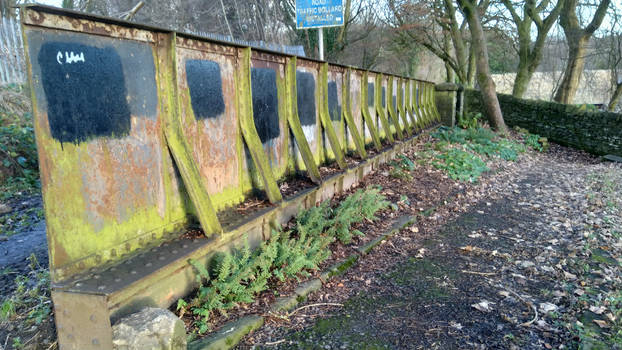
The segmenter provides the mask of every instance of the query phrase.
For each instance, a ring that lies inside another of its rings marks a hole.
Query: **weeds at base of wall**
[[[548,148],[548,144],[544,138],[528,133],[519,133],[516,139],[507,138],[499,135],[488,128],[477,126],[464,129],[456,127],[441,127],[435,132],[430,135],[440,141],[432,145],[428,145],[426,150],[417,154],[418,162],[423,163],[429,163],[436,168],[445,171],[449,177],[455,180],[466,182],[477,182],[481,174],[489,170],[486,162],[494,158],[500,158],[507,161],[515,161],[520,153],[524,153],[529,148],[539,151],[544,151]]]
[[[30,272],[24,275],[14,275],[16,289],[0,302],[0,329],[5,330],[0,333],[2,340],[10,344],[13,349],[33,349],[46,344],[45,348],[53,349],[53,342],[55,338],[52,313],[52,302],[50,296],[50,278],[48,268],[41,268],[34,254],[28,258],[30,265]],[[13,272],[9,269],[2,269],[0,274],[6,276],[14,276]]]
[[[203,266],[195,261],[190,261],[196,271],[200,286],[194,298],[188,302],[181,298],[176,305],[180,318],[189,313],[193,315],[193,331],[201,334],[210,330],[209,321],[213,312],[224,314],[229,310],[241,304],[253,302],[255,296],[275,282],[309,275],[309,270],[317,270],[319,264],[330,257],[331,252],[328,246],[336,240],[345,245],[351,242],[353,235],[363,235],[350,227],[355,223],[375,219],[375,213],[389,205],[377,188],[360,190],[349,196],[335,208],[331,208],[328,201],[302,212],[296,217],[294,230],[285,231],[273,231],[270,239],[253,252],[246,246],[232,253],[222,253],[212,260],[208,266]]]

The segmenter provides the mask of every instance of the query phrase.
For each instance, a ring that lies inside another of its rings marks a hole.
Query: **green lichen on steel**
[[[408,116],[406,112],[406,103],[405,99],[406,99],[408,95],[406,92],[407,87],[405,82],[401,78],[397,78],[397,103],[399,114],[405,126],[406,131],[409,137],[412,136],[412,126],[410,123]]]
[[[384,132],[384,135],[392,145],[395,141],[391,127],[387,118],[387,114],[382,105],[382,88],[383,74],[377,73],[375,80],[375,96],[374,96],[376,112],[380,121],[383,129],[379,131],[379,136],[382,137]],[[389,97],[388,92],[386,95],[387,105],[389,105]],[[395,126],[399,131],[399,126]],[[399,139],[399,133],[398,136]]]
[[[90,219],[83,190],[84,182],[81,168],[90,151],[88,143],[72,144],[66,143],[62,144],[51,138],[38,122],[35,125],[39,151],[43,154],[54,155],[54,162],[42,162],[42,172],[54,179],[61,176],[51,184],[43,182],[43,197],[48,231],[51,268],[54,280],[59,280],[67,276],[104,263],[120,259],[122,255],[138,249],[146,243],[160,240],[168,233],[176,231],[187,222],[187,206],[184,197],[177,188],[173,188],[172,172],[166,171],[162,172],[163,197],[160,202],[148,204],[131,209],[120,218],[116,215],[99,215],[96,224]],[[161,139],[160,153],[163,169],[172,169],[164,143]],[[38,111],[35,98],[33,102],[34,110]]]
[[[392,133],[395,131],[399,140],[402,140],[404,137],[402,128],[399,122],[399,118],[396,112],[397,112],[393,107],[392,99],[393,97],[393,76],[389,76],[387,80],[386,104],[388,112],[388,117],[393,121],[393,125],[390,125],[387,120],[387,124],[389,124],[389,129]],[[384,114],[386,119],[387,117],[387,111],[383,109]],[[381,74],[381,82],[383,77]]]
[[[375,124],[374,118],[370,115],[369,108],[367,103],[368,99],[368,90],[367,86],[368,82],[368,72],[364,71],[362,75],[361,82],[361,111],[363,116],[364,122],[370,132],[373,144],[377,151],[379,152],[382,150],[382,146],[379,134]]]
[[[296,57],[293,57],[288,60],[286,67],[286,78],[287,100],[288,111],[287,114],[288,125],[292,132],[299,150],[302,161],[298,166],[301,170],[306,170],[313,182],[317,183],[321,183],[321,176],[314,157],[312,153],[301,126],[298,114],[296,96],[297,92],[296,81]],[[291,165],[293,170],[296,167],[292,162],[296,162],[298,158],[292,158],[288,157],[292,163]]]
[[[344,121],[350,132],[359,156],[363,159],[367,159],[367,151],[366,153],[364,142],[354,121],[351,110],[350,81],[352,72],[351,68],[347,68],[345,76],[343,80],[342,100]]]
[[[288,162],[289,156],[289,133],[287,132],[288,118],[287,119],[288,112],[287,103],[289,95],[288,93],[287,86],[286,72],[284,71],[282,76],[278,70],[277,71],[276,77],[277,82],[278,112],[279,116],[280,130],[283,130],[280,137],[283,137],[283,143],[281,149],[281,153],[276,156],[280,158],[276,163],[281,163],[276,168],[272,167],[272,171],[276,179],[281,179],[294,173],[295,169],[292,163]]]
[[[205,234],[210,235],[216,233],[222,233],[222,228],[219,222],[203,179],[192,156],[191,148],[183,134],[182,129],[182,123],[180,118],[181,112],[178,92],[176,60],[175,34],[171,34],[169,41],[169,52],[166,58],[167,66],[158,68],[164,73],[168,88],[167,96],[165,104],[168,104],[168,113],[164,113],[164,132],[167,144],[177,165],[186,189],[197,212],[197,216]]]
[[[226,186],[218,191],[210,193],[211,202],[215,210],[218,210],[233,206],[243,202],[248,195],[251,189],[249,185],[246,189],[243,185],[241,170],[239,165],[237,170],[238,184]],[[188,88],[178,93],[181,101],[186,101],[186,105],[185,107],[186,113],[192,113],[193,117],[191,102]],[[235,142],[236,146],[235,148],[235,157],[237,157],[238,163],[243,162],[245,158],[242,156],[241,151],[237,145],[238,141],[236,137]],[[195,141],[191,143],[195,146]],[[196,151],[195,147],[191,147]]]
[[[276,203],[282,201],[282,196],[267,158],[253,121],[251,87],[250,78],[251,80],[250,68],[251,48],[241,49],[241,57],[238,66],[238,73],[237,84],[238,98],[237,102],[239,123],[240,128],[260,178],[267,196],[271,203]],[[277,87],[283,84],[282,78],[280,84],[277,80]],[[282,94],[283,86],[281,88],[279,94]]]
[[[327,76],[328,68],[328,63],[322,63],[320,69],[320,76],[318,80],[320,86],[319,87],[320,95],[319,93],[320,109],[319,111],[320,115],[320,120],[325,132],[331,146],[332,154],[341,169],[345,169],[347,166],[345,162],[344,155],[336,134],[333,127],[333,124],[330,118],[328,107],[328,95],[327,91],[328,87],[328,80]],[[327,152],[328,148],[326,148]]]

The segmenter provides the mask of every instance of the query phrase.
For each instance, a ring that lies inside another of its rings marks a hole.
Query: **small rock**
[[[573,280],[577,279],[577,276],[574,274],[564,271],[564,276],[566,279]]]
[[[589,309],[592,312],[599,315],[603,313],[603,312],[607,310],[602,306],[590,306]]]
[[[492,311],[492,309],[491,305],[495,304],[495,303],[487,301],[488,300],[484,300],[479,303],[475,304],[472,304],[471,306],[476,309],[483,312],[488,312]]]
[[[119,320],[113,327],[113,349],[118,350],[134,350],[143,349],[166,350],[179,350],[186,349],[187,343],[184,323],[170,311],[164,309],[154,308],[146,308],[146,309],[128,316]]]
[[[540,308],[540,311],[544,313],[552,312],[557,310],[558,308],[558,306],[554,304],[546,302],[539,304]]]
[[[0,215],[3,214],[5,214],[11,212],[12,210],[8,205],[1,203],[0,204]]]
[[[546,272],[553,273],[555,271],[552,267],[545,265],[543,266],[541,266],[540,269]]]
[[[535,263],[534,263],[530,261],[524,261],[521,263],[521,267],[524,268],[529,268],[535,266]]]

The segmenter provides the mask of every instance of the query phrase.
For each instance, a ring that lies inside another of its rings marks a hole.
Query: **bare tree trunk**
[[[468,22],[471,35],[471,43],[476,57],[477,75],[477,79],[482,95],[485,111],[493,128],[502,133],[506,133],[508,130],[503,118],[496,92],[495,84],[490,73],[488,53],[485,37],[476,5],[470,0],[457,0]]]
[[[555,95],[554,100],[560,103],[570,104],[573,103],[574,98],[578,89],[579,81],[582,74],[585,62],[585,56],[587,40],[581,39],[577,42],[571,43],[569,39],[569,55],[562,81]]]
[[[566,0],[556,0],[555,6],[546,17],[542,18],[542,14],[546,11],[550,0],[544,0],[540,2],[533,0],[522,2],[522,14],[516,10],[517,3],[510,0],[501,0],[515,25],[518,37],[519,51],[519,62],[513,88],[513,97],[522,98],[528,87],[532,77],[542,58],[542,52],[546,38],[550,30],[557,20],[564,5]],[[534,24],[537,31],[537,37],[534,43],[531,39],[532,27]]]
[[[531,29],[530,27],[532,22],[529,20],[525,20],[521,22],[517,23],[516,22],[519,40],[519,62],[512,92],[513,96],[518,98],[522,98],[530,82],[532,74],[529,74],[530,58],[530,53],[531,37],[529,32]]]
[[[586,47],[589,39],[600,26],[607,12],[611,0],[601,0],[589,25],[584,30],[581,26],[578,18],[576,12],[579,6],[578,0],[567,0],[560,15],[560,24],[564,31],[568,44],[568,61],[562,82],[555,95],[554,100],[559,103],[572,104],[578,88],[579,80],[584,68]]]
[[[612,112],[613,112],[622,97],[622,83],[618,83],[617,85],[616,83],[616,88],[612,96],[608,105],[608,110]]]
[[[446,77],[446,81],[452,83],[454,83],[455,77],[455,73],[453,69],[449,63],[445,62]],[[451,52],[451,44],[450,39],[448,36],[444,36],[443,41],[444,39],[444,45],[445,49],[447,52]]]
[[[473,88],[475,83],[476,67],[476,61],[473,47],[471,46],[470,51],[469,49],[468,68],[467,73],[466,86],[469,88]]]

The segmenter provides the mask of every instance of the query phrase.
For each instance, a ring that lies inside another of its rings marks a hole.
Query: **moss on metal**
[[[288,109],[287,118],[289,127],[293,134],[305,167],[309,176],[314,183],[321,183],[321,177],[319,170],[312,153],[301,126],[298,114],[296,98],[297,94],[296,89],[296,56],[289,59],[286,68],[286,78]]]
[[[404,124],[404,127],[400,124],[398,112],[393,106],[392,100],[393,96],[393,76],[389,76],[387,79],[387,83],[386,104],[388,111],[389,116],[393,122],[394,129],[395,129],[397,134],[397,138],[401,140],[404,138],[404,132],[407,128],[407,124]],[[395,91],[396,96],[399,96],[399,85],[396,81],[397,91]],[[399,99],[396,103],[396,107],[400,108],[399,107]]]
[[[387,114],[382,104],[382,90],[383,74],[377,73],[375,80],[375,92],[374,101],[376,112],[381,123],[382,128],[379,134],[381,138],[383,136],[388,139],[390,143],[394,143],[395,140],[391,126],[387,118]],[[395,128],[397,131],[398,139],[402,139],[401,131],[399,125],[395,123]],[[385,97],[386,101],[386,105],[390,105],[389,100],[392,95],[387,92]]]
[[[344,76],[342,84],[343,84],[342,93],[342,111],[345,122],[350,132],[356,148],[359,155],[362,159],[366,159],[367,155],[365,148],[364,142],[358,130],[352,114],[350,83],[351,76],[352,72],[351,68],[347,68],[347,70]]]
[[[398,81],[396,82],[397,108],[398,110],[393,112],[399,113],[397,119],[401,118],[405,130],[408,136],[412,136],[412,129],[407,116],[405,112],[405,106],[404,108],[405,100],[404,102],[405,88],[403,79],[399,78],[394,78]],[[393,77],[390,78],[393,79]]]
[[[320,101],[320,107],[319,109],[321,124],[329,140],[333,154],[340,168],[345,170],[346,166],[344,155],[338,139],[333,127],[332,121],[331,121],[328,108],[328,94],[327,90],[328,86],[328,80],[327,76],[328,68],[328,63],[323,63],[320,67],[319,81]]]
[[[276,203],[281,201],[282,197],[274,175],[266,157],[263,147],[254,124],[252,107],[250,62],[251,52],[250,48],[240,49],[241,58],[239,58],[238,73],[236,79],[236,86],[238,86],[237,102],[239,123],[241,131],[252,158],[257,171],[261,177],[262,183],[267,196],[271,203]],[[277,81],[277,86],[285,83]],[[278,93],[285,90],[283,87]]]
[[[361,78],[361,109],[364,120],[367,127],[370,132],[374,145],[377,151],[381,151],[382,147],[379,134],[375,124],[374,119],[370,114],[369,107],[367,103],[368,99],[368,72],[364,71]]]

